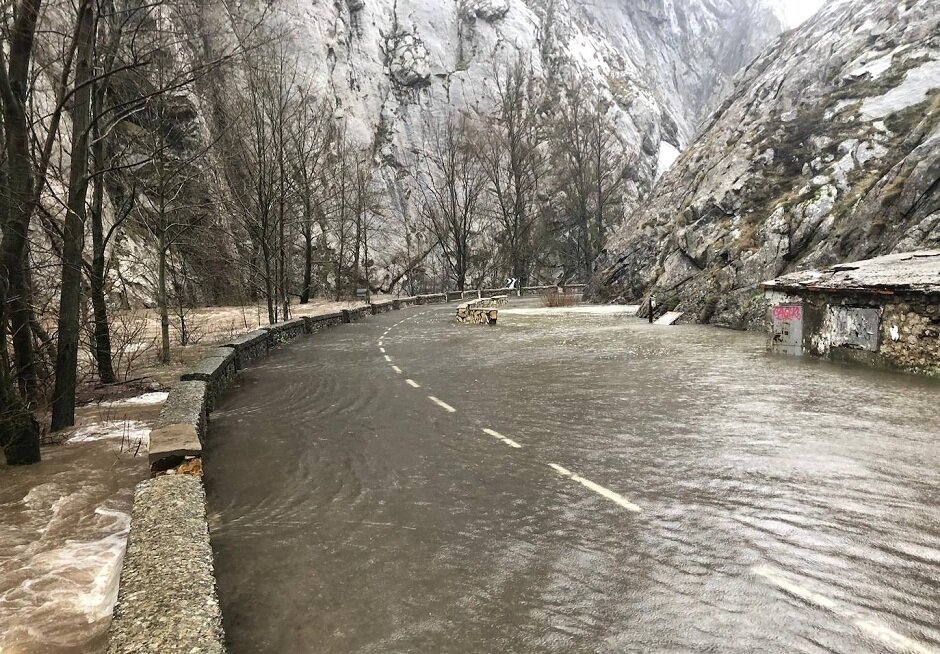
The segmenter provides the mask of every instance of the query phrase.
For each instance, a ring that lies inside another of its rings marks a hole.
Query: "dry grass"
[[[155,309],[138,309],[114,312],[112,316],[112,345],[115,371],[121,383],[110,387],[98,388],[90,355],[84,353],[80,362],[83,382],[79,391],[80,401],[97,400],[135,394],[155,383],[164,388],[173,386],[183,371],[197,362],[210,349],[234,336],[254,330],[268,323],[266,310],[263,305],[210,307],[187,310],[186,319],[192,335],[197,335],[186,347],[179,344],[178,321],[171,313],[171,361],[166,366],[157,362],[160,328],[159,315]],[[361,301],[335,301],[314,299],[305,305],[296,304],[291,306],[292,318],[324,314],[362,305]]]
[[[541,294],[541,299],[542,305],[546,307],[567,307],[574,306],[580,303],[580,294],[569,294],[561,293],[556,290]]]

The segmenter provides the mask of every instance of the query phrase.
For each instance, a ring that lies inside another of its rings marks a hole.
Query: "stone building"
[[[778,352],[799,355],[806,353],[842,360],[851,360],[940,376],[940,249],[889,255],[823,269],[793,273],[762,283],[769,305],[768,323],[771,331],[771,349]]]

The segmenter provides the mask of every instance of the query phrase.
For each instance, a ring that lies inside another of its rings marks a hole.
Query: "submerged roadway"
[[[662,327],[624,316],[560,316],[502,310],[498,327],[456,325],[450,305],[388,313],[299,340],[244,371],[212,417],[205,461],[211,533],[230,653],[255,653],[804,652],[940,654],[940,388],[935,382],[908,376],[766,354],[761,337],[705,327]]]

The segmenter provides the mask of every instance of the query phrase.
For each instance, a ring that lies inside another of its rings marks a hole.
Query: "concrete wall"
[[[216,403],[246,363],[266,354],[271,349],[303,335],[421,302],[416,298],[404,298],[340,312],[279,323],[245,335],[209,352],[208,356],[181,376],[181,380],[171,391],[151,434],[150,459],[153,478],[136,486],[128,544],[122,567],[118,598],[109,632],[108,654],[135,654],[153,652],[163,654],[225,654],[224,638],[209,536],[201,465],[208,418]],[[420,296],[428,303],[445,301],[446,295]]]
[[[851,361],[940,376],[940,297],[921,294],[828,293],[808,291],[800,295],[775,292],[766,294],[773,306],[784,304],[798,304],[802,306],[803,350],[807,353],[839,360]]]

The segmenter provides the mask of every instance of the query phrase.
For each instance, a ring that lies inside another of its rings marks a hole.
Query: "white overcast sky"
[[[780,9],[782,16],[788,27],[794,27],[802,23],[816,12],[823,4],[825,0],[777,0],[776,3]]]

